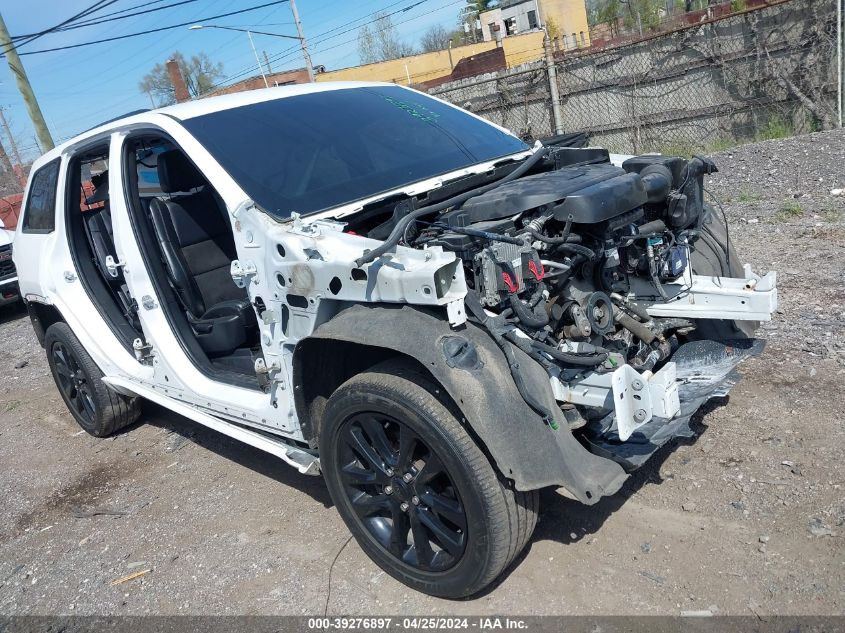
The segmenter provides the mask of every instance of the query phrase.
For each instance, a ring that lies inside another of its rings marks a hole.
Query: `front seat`
[[[208,356],[224,356],[245,345],[257,329],[257,321],[246,291],[236,286],[230,275],[230,264],[236,257],[234,240],[223,203],[200,173],[180,150],[172,150],[159,154],[157,169],[161,189],[168,197],[152,199],[150,210],[155,232],[160,242],[163,259],[170,282],[177,294],[198,341]]]

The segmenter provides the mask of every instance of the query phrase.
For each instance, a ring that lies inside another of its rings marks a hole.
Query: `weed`
[[[750,189],[744,188],[740,190],[738,198],[739,202],[746,203],[754,202],[758,201],[762,198]]]
[[[828,209],[823,209],[820,213],[820,215],[824,221],[830,223],[834,223],[839,221],[842,215],[840,211],[830,208],[826,208]]]
[[[12,400],[5,405],[4,412],[8,413],[16,409],[21,406],[22,402],[19,400]]]
[[[714,152],[722,152],[733,148],[740,144],[740,142],[736,140],[725,138],[715,140],[710,146],[709,149]]]
[[[769,119],[765,126],[758,132],[756,141],[762,141],[786,138],[794,135],[794,131],[791,125],[778,114]]]
[[[774,222],[784,222],[804,216],[804,211],[800,204],[797,200],[787,200],[779,211],[774,214]]]

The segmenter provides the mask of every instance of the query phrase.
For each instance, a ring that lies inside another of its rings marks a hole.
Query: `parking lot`
[[[427,597],[399,584],[376,567],[355,544],[331,503],[321,478],[302,476],[273,457],[237,443],[157,407],[146,405],[141,422],[104,441],[83,434],[65,409],[23,309],[7,308],[0,312],[0,494],[5,506],[0,531],[0,612],[8,614],[370,614],[374,613],[463,614],[672,614],[693,611],[743,615],[844,613],[845,595],[845,198],[829,193],[845,185],[845,134],[839,131],[743,147],[716,157],[722,171],[707,186],[723,200],[739,253],[757,269],[778,269],[781,305],[775,321],[760,330],[769,343],[764,355],[742,366],[744,378],[727,399],[713,400],[696,419],[697,439],[665,447],[613,497],[587,508],[554,490],[542,492],[540,522],[528,549],[491,590],[470,600],[451,602]]]

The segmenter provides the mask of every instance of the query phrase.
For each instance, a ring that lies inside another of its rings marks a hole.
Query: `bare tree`
[[[440,24],[437,24],[430,27],[423,35],[420,42],[420,47],[422,52],[433,52],[442,50],[448,48],[449,42],[452,38],[453,34]]]
[[[375,17],[371,26],[364,26],[359,30],[358,41],[358,50],[361,63],[366,64],[390,60],[411,55],[415,53],[414,47],[401,40],[397,30],[389,15],[380,12]]]
[[[203,52],[193,56],[188,61],[180,52],[175,52],[169,57],[176,61],[181,71],[190,95],[194,98],[204,95],[213,90],[217,82],[223,75],[223,68],[222,63],[215,63]],[[156,99],[159,106],[175,103],[175,93],[169,77],[166,65],[160,63],[155,65],[149,73],[145,75],[139,83],[139,90],[149,95],[151,99]]]

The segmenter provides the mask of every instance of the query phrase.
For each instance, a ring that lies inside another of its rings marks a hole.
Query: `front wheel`
[[[424,377],[393,365],[383,365],[350,379],[331,396],[326,408],[320,435],[321,464],[331,497],[362,549],[385,571],[408,586],[428,594],[448,598],[459,598],[477,593],[489,585],[524,548],[537,522],[538,492],[518,493],[501,480],[483,452],[436,395],[436,390]]]

